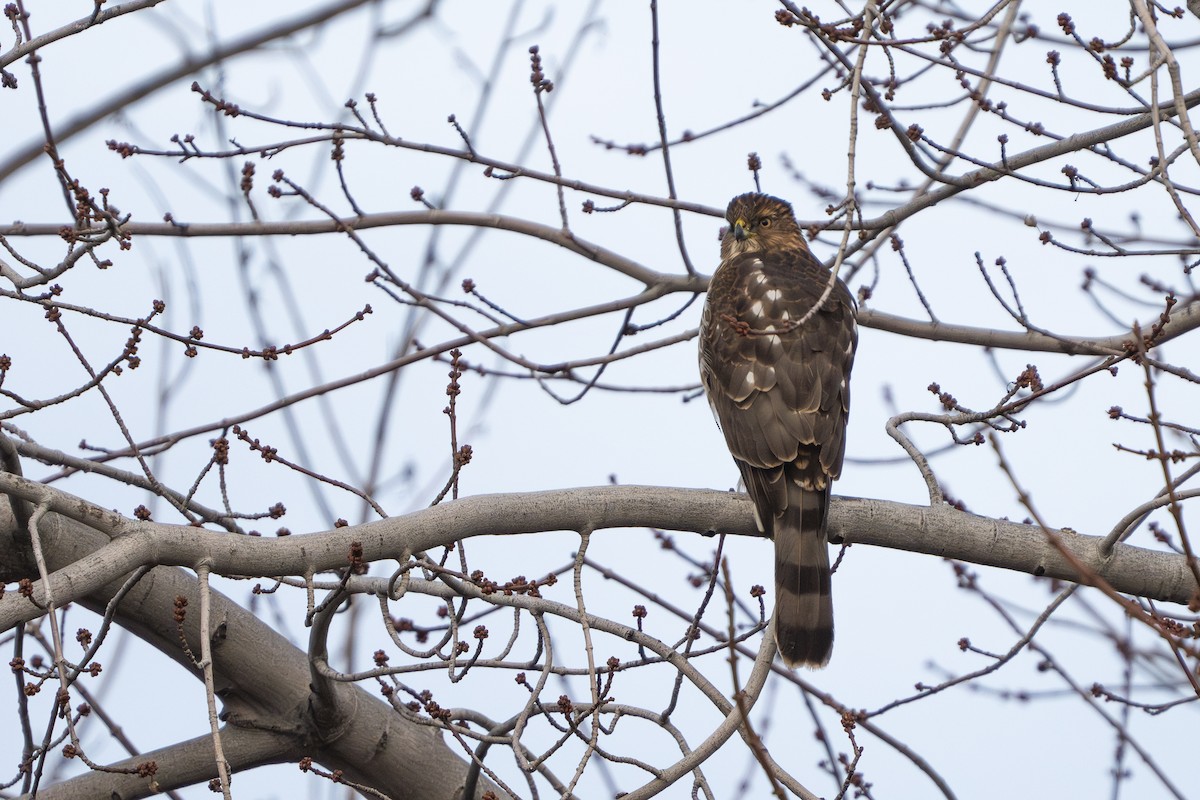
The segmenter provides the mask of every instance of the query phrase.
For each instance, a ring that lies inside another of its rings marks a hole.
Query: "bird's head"
[[[746,193],[733,198],[727,207],[726,218],[728,225],[722,236],[721,249],[723,259],[749,252],[796,247],[808,249],[790,204],[773,196],[756,193]]]

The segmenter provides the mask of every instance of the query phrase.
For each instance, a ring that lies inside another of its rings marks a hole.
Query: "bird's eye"
[[[771,219],[769,218],[764,218],[760,219],[758,224],[761,228],[765,228],[769,227],[771,223]]]

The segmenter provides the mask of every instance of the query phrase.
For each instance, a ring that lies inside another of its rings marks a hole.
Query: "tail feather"
[[[830,659],[833,643],[833,618],[830,569],[826,533],[828,490],[806,491],[789,486],[789,503],[786,511],[774,521],[776,604],[774,626],[780,655],[788,666],[823,667]]]

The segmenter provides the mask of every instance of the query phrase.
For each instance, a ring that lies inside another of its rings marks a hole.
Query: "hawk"
[[[776,596],[774,622],[779,651],[788,666],[823,667],[830,658],[833,641],[831,578],[826,536],[830,483],[840,475],[844,455],[850,376],[857,340],[855,301],[840,278],[831,285],[832,273],[811,254],[789,203],[769,195],[750,193],[732,198],[725,215],[729,224],[721,239],[721,262],[710,283],[699,333],[699,358],[703,387],[753,504],[758,528],[774,539]]]

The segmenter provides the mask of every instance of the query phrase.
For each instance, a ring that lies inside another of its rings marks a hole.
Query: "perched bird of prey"
[[[831,581],[826,532],[831,481],[840,476],[844,453],[850,376],[857,340],[855,303],[847,287],[810,253],[789,203],[769,195],[752,193],[734,197],[725,213],[728,224],[721,242],[722,260],[709,286],[699,334],[700,371],[706,394],[753,503],[759,529],[773,537],[775,550],[775,632],[781,657],[790,666],[823,667],[830,658],[833,641]]]

